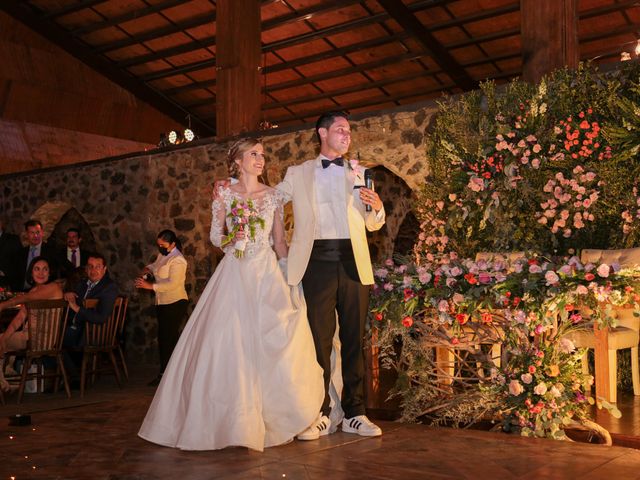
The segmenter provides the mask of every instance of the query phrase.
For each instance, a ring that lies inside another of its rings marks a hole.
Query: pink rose
[[[441,312],[445,313],[448,311],[449,307],[447,300],[441,300],[438,304],[438,310]]]
[[[462,304],[463,303],[465,298],[462,294],[458,293],[455,293],[452,297],[453,302],[458,305]]]
[[[527,373],[523,374],[522,374],[520,378],[524,384],[529,384],[532,382],[533,378],[531,374]]]
[[[533,264],[529,266],[529,272],[533,274],[540,273],[542,272],[542,270],[540,266],[535,264]]]
[[[478,279],[480,283],[484,284],[488,284],[491,282],[492,278],[490,274],[486,272],[480,272],[478,276]]]
[[[610,268],[609,265],[602,263],[597,269],[597,271],[598,275],[604,278],[608,277],[610,272]]]
[[[545,383],[543,382],[540,383],[534,387],[534,394],[539,395],[544,395],[547,391],[547,387]]]
[[[509,391],[511,395],[516,396],[520,395],[524,391],[524,387],[522,385],[519,381],[514,379],[510,381],[509,386]]]
[[[576,294],[581,295],[586,295],[588,294],[588,290],[586,286],[582,285],[578,285],[575,290]]]
[[[545,273],[546,284],[549,285],[553,285],[559,282],[559,277],[554,271],[550,270]]]

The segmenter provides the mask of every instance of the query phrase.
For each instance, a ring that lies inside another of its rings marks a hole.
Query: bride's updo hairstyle
[[[239,178],[239,167],[235,160],[241,159],[245,152],[249,150],[260,142],[260,140],[255,138],[243,138],[234,142],[231,146],[228,152],[228,165],[229,175],[234,178]]]

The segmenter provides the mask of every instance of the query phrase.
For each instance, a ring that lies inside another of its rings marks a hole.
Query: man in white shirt
[[[92,253],[81,248],[82,238],[79,228],[72,227],[67,230],[66,235],[66,247],[62,248],[58,255],[58,259],[61,269],[61,276],[68,279],[74,284],[77,280],[76,278],[70,278],[72,274],[83,271],[81,267],[85,267],[88,259]]]
[[[380,229],[386,220],[383,204],[376,192],[365,187],[364,170],[355,163],[342,158],[348,150],[351,140],[351,132],[347,114],[343,112],[330,112],[321,116],[316,123],[316,130],[320,143],[320,155],[315,159],[289,168],[282,183],[277,186],[293,203],[295,225],[287,264],[288,284],[295,285],[302,281],[318,362],[324,370],[325,398],[318,420],[297,438],[304,440],[312,440],[331,432],[329,389],[332,342],[336,327],[336,312],[339,325],[343,379],[342,407],[346,414],[341,426],[344,432],[368,436],[380,436],[382,431],[365,416],[363,338],[368,306],[370,286],[374,283],[366,232]]]

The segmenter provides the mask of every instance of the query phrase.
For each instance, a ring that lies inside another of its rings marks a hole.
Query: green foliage
[[[640,207],[635,183],[640,173],[640,67],[636,64],[624,65],[620,70],[604,74],[589,64],[581,64],[577,70],[559,69],[536,85],[516,81],[498,88],[492,81],[482,84],[481,89],[457,98],[442,101],[427,147],[427,161],[430,173],[417,197],[416,208],[423,234],[416,247],[418,258],[428,253],[454,251],[463,256],[473,257],[477,251],[499,251],[516,250],[563,254],[584,248],[621,248],[635,245],[640,239]],[[553,193],[544,191],[545,185],[560,172],[567,181],[564,189],[574,195],[554,208],[543,206]],[[570,205],[583,200],[576,188],[586,187],[598,197],[587,207]],[[576,167],[596,177],[589,185],[575,171]],[[561,213],[566,217],[558,225],[556,221]],[[543,223],[546,210],[549,222]]]

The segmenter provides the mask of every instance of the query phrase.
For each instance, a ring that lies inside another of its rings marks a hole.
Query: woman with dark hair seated
[[[29,301],[40,300],[55,300],[63,298],[63,281],[50,281],[51,272],[48,260],[41,256],[34,258],[29,266],[27,276],[32,287],[28,292],[0,303],[0,311],[19,305],[22,305],[18,312],[5,331],[0,336],[0,387],[4,391],[9,391],[9,385],[4,376],[3,356],[6,351],[24,349],[28,339],[28,329],[24,328],[27,317],[27,310],[24,304]]]

